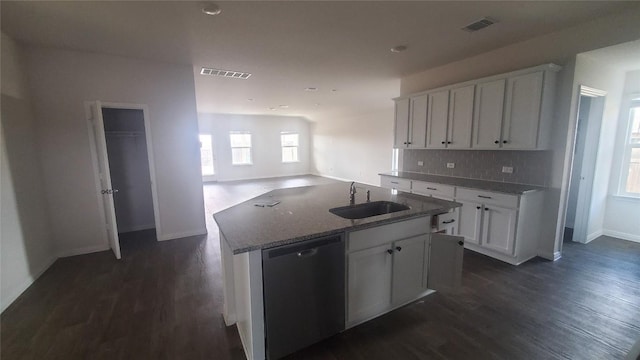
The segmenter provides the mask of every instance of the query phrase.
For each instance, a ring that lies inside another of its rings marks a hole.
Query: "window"
[[[199,137],[200,144],[201,164],[201,171],[203,176],[209,176],[214,175],[214,161],[212,143],[212,138],[211,134],[200,134]]]
[[[632,99],[629,115],[629,121],[625,141],[624,161],[623,165],[621,193],[625,195],[640,197],[640,98]]]
[[[299,134],[295,133],[290,133],[283,132],[281,135],[282,157],[282,162],[299,162],[298,154],[299,138]]]
[[[247,132],[230,132],[230,142],[232,153],[232,165],[252,165],[251,140],[251,133]]]

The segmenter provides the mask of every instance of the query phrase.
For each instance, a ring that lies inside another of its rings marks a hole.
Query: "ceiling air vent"
[[[474,32],[480,30],[489,26],[497,22],[493,19],[486,17],[483,18],[472,23],[462,28],[462,30],[469,32]]]
[[[251,73],[235,71],[210,68],[202,67],[200,74],[203,75],[207,75],[225,77],[229,78],[244,79],[248,79],[252,75]]]

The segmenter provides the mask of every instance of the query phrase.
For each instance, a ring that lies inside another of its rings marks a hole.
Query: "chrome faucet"
[[[355,203],[355,195],[357,191],[356,190],[355,182],[352,182],[350,186],[350,193],[349,191],[350,199],[350,205],[354,205]]]
[[[355,184],[355,182],[352,182],[350,186],[350,194],[349,192],[350,198],[350,205],[354,205],[355,203],[355,194],[357,193],[356,189],[357,187]],[[366,190],[366,202],[370,202],[370,190]]]

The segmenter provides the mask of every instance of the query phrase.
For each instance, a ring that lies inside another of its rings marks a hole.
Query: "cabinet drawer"
[[[478,203],[497,205],[502,207],[509,208],[518,208],[518,200],[519,196],[493,192],[479,190],[475,190],[463,188],[458,188],[456,198],[471,201]]]
[[[407,192],[411,191],[411,180],[390,176],[381,176],[381,187],[391,189],[395,189]]]
[[[455,197],[455,187],[447,185],[426,182],[418,181],[412,181],[412,192],[418,194],[428,196],[433,196],[439,198],[447,198],[451,199]]]
[[[423,234],[430,233],[430,216],[422,217],[374,227],[362,230],[355,231],[348,233],[348,252],[370,248],[403,239]]]

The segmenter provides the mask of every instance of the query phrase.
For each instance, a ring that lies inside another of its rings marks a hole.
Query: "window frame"
[[[253,145],[252,135],[250,131],[229,131],[229,138],[231,162],[231,166],[249,166],[253,165],[253,156],[252,143]],[[234,162],[233,149],[249,149],[249,162],[236,163]],[[233,146],[232,135],[249,135],[249,146]]]
[[[280,133],[281,147],[281,162],[284,163],[299,163],[300,161],[300,135],[298,132],[290,131],[283,131]],[[286,135],[296,135],[297,139],[296,140],[297,145],[293,146],[285,146],[283,142],[283,137]],[[289,161],[285,161],[284,156],[286,147],[287,148],[295,148],[295,158],[296,160]]]
[[[213,134],[211,133],[202,132],[198,134],[198,139],[200,143],[200,157],[201,173],[203,177],[210,176],[214,176],[216,175],[215,171],[216,167],[215,160],[213,145]],[[208,136],[209,138],[209,142],[211,153],[211,167],[213,171],[212,173],[204,173],[203,169],[202,158],[202,154],[203,142],[201,138],[201,136]]]
[[[626,123],[624,134],[622,160],[618,190],[618,196],[640,199],[640,192],[627,192],[627,184],[629,171],[631,164],[631,156],[633,149],[640,149],[640,143],[631,143],[631,134],[633,122],[631,115],[632,109],[637,109],[636,111],[640,112],[640,94],[632,94],[627,101],[628,105],[624,114]]]

